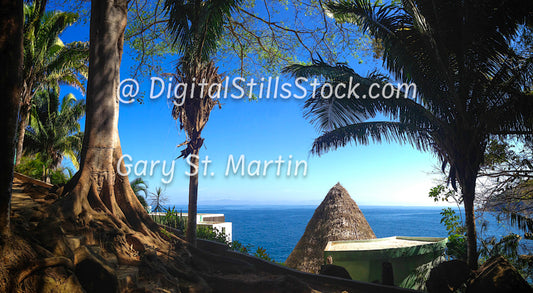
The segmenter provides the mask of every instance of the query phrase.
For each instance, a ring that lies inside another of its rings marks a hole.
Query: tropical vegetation
[[[42,179],[50,183],[50,171],[54,171],[58,169],[64,157],[69,158],[75,168],[79,168],[79,154],[81,150],[83,135],[79,121],[85,115],[85,100],[77,101],[73,94],[69,94],[65,95],[60,102],[58,88],[49,88],[37,93],[30,118],[30,122],[26,134],[25,146],[26,152],[30,155],[39,155],[39,159],[43,161]]]
[[[168,200],[162,187],[157,187],[154,192],[152,192],[150,197],[149,198],[150,203],[153,212],[165,212],[166,209],[165,209],[164,205]]]
[[[516,156],[501,142],[516,139],[530,152],[532,142],[520,136],[533,134],[533,48],[532,44],[533,2],[520,0],[420,1],[341,0],[337,1],[280,0],[278,7],[294,10],[295,23],[320,18],[320,25],[290,27],[285,23],[271,19],[272,7],[265,0],[263,12],[252,11],[256,1],[226,0],[170,0],[160,1],[120,0],[90,0],[90,42],[62,43],[61,33],[79,19],[77,13],[46,10],[47,0],[0,0],[0,89],[6,103],[0,109],[2,149],[0,156],[0,250],[4,259],[0,264],[0,291],[15,292],[52,288],[66,292],[119,291],[125,280],[132,291],[213,291],[221,287],[260,290],[267,284],[280,289],[307,291],[317,289],[359,291],[368,288],[396,291],[391,287],[310,276],[262,264],[195,248],[197,237],[223,242],[234,250],[250,254],[251,246],[229,241],[221,231],[196,225],[199,151],[204,144],[202,133],[213,109],[221,104],[207,92],[191,90],[201,81],[209,89],[223,80],[215,63],[240,61],[240,73],[254,70],[253,64],[262,64],[269,73],[288,60],[297,60],[303,53],[316,56],[310,64],[288,66],[285,71],[299,77],[317,77],[326,82],[305,102],[305,115],[322,132],[312,145],[312,152],[319,155],[354,142],[358,144],[387,141],[409,144],[418,149],[433,152],[440,159],[447,181],[430,192],[436,200],[453,198],[464,206],[465,217],[451,209],[442,210],[442,221],[449,235],[449,256],[466,260],[472,269],[489,257],[504,255],[529,279],[532,271],[518,252],[521,238],[533,238],[531,210],[532,174],[531,152]],[[130,49],[137,50],[139,66],[157,54],[179,53],[174,82],[186,84],[173,102],[172,115],[186,135],[180,155],[191,165],[189,180],[189,215],[187,225],[174,209],[164,209],[166,198],[163,186],[149,194],[147,185],[140,177],[130,183],[124,162],[118,130],[122,56],[127,35],[134,40]],[[482,239],[484,224],[476,229],[475,203],[480,199],[479,176],[505,180],[503,185],[496,181],[490,195],[482,197],[524,233]],[[376,58],[382,58],[386,73],[375,71],[363,77],[345,63],[335,63],[335,57],[355,45],[340,40],[358,40],[363,32],[372,36]],[[40,186],[28,193],[25,185],[13,180],[14,164],[20,172],[60,185],[40,193]],[[77,86],[84,93],[86,78],[87,106],[69,94],[60,99],[59,85]],[[166,212],[160,223],[146,212],[147,199],[157,212]],[[349,95],[340,99],[337,85],[359,83],[355,92],[345,87],[340,93]],[[67,156],[79,170],[73,175],[61,162]],[[166,224],[184,231],[188,243],[182,242],[180,233],[157,224]],[[155,7],[157,17],[164,10],[164,18],[151,19],[146,7]],[[265,249],[258,247],[253,255],[271,261]],[[132,12],[137,14],[133,31],[127,31]],[[78,124],[86,108],[84,134]],[[389,86],[389,82],[412,84],[417,87]],[[249,67],[243,65],[245,59],[258,59]],[[21,190],[12,202],[13,185]],[[167,24],[165,32],[149,31]],[[238,54],[236,58],[223,56],[226,51]],[[163,41],[170,35],[174,48]],[[53,5],[67,7],[67,0]],[[354,35],[346,37],[352,28]]]
[[[174,100],[174,106],[172,110],[172,117],[180,122],[180,129],[184,129],[187,133],[187,140],[179,146],[185,146],[179,157],[187,159],[190,163],[189,188],[188,227],[186,237],[187,241],[195,245],[196,241],[196,223],[198,188],[198,181],[199,151],[203,144],[204,140],[201,136],[203,130],[209,118],[212,109],[219,103],[212,98],[211,85],[221,83],[222,79],[212,59],[217,49],[224,31],[224,25],[241,2],[240,0],[219,1],[211,0],[207,1],[199,0],[190,1],[176,0],[165,0],[165,6],[169,15],[168,27],[174,37],[174,43],[181,56],[177,67],[176,80],[180,83],[188,86],[178,94],[184,98]],[[205,84],[206,91],[194,91],[194,85],[199,81]]]
[[[76,171],[68,167],[62,165],[57,168],[53,170],[47,169],[47,165],[43,159],[40,153],[33,155],[26,155],[22,157],[20,163],[15,167],[15,171],[30,177],[44,181],[48,181],[48,183],[55,185],[63,185],[69,181]]]
[[[487,144],[492,135],[521,134],[531,133],[530,120],[533,100],[527,89],[531,88],[532,68],[531,60],[514,52],[513,41],[518,37],[519,29],[527,20],[531,7],[527,8],[519,1],[459,1],[383,3],[364,0],[328,2],[327,8],[337,21],[354,23],[383,44],[383,62],[392,77],[375,73],[363,78],[345,64],[330,65],[317,58],[311,65],[291,65],[285,71],[301,77],[321,76],[334,87],[341,82],[348,84],[350,79],[361,84],[357,93],[361,98],[365,92],[373,94],[377,99],[338,98],[322,99],[319,91],[305,103],[306,115],[323,133],[313,143],[312,152],[319,155],[352,142],[366,145],[370,142],[393,141],[411,144],[419,150],[432,150],[442,162],[442,169],[447,171],[448,182],[455,189],[460,190],[466,216],[468,264],[475,269],[478,264],[474,204],[476,182]],[[395,81],[416,85],[416,93],[412,88],[398,87],[387,92],[370,91],[370,85],[376,83],[384,87],[385,83]],[[385,116],[385,120],[371,120],[379,113]],[[406,95],[412,98],[401,98]]]
[[[22,87],[17,136],[17,142],[16,165],[20,162],[23,153],[25,134],[32,108],[35,104],[34,97],[43,90],[63,84],[74,86],[84,91],[83,79],[87,77],[88,71],[87,63],[89,55],[87,43],[78,41],[67,44],[63,43],[59,37],[66,28],[76,23],[78,17],[76,13],[56,11],[45,11],[46,1],[38,0],[24,6],[24,60],[22,72],[23,87]]]
[[[134,193],[137,197],[142,206],[146,209],[148,208],[148,205],[146,201],[149,195],[148,192],[148,186],[146,182],[141,178],[139,177],[130,182],[130,185]]]

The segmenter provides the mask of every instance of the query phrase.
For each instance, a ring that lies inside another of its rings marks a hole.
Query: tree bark
[[[470,151],[462,155],[458,161],[461,163],[457,165],[457,179],[461,188],[463,202],[465,213],[465,219],[467,243],[467,263],[472,270],[476,270],[478,266],[477,239],[475,216],[475,207],[474,207],[476,183],[480,165],[484,154],[484,145],[482,148]],[[474,143],[471,145],[479,145],[478,143]]]
[[[19,123],[17,133],[18,131],[17,138],[16,155],[15,162],[15,166],[19,164],[21,160],[23,153],[23,146],[25,134],[25,131],[28,125],[29,119],[30,106],[28,105],[21,105],[19,115]]]
[[[64,192],[67,195],[63,204],[63,215],[83,224],[91,221],[95,216],[103,214],[111,219],[118,230],[129,232],[138,232],[151,237],[155,236],[158,226],[150,218],[132,190],[127,176],[121,175],[126,173],[125,164],[121,161],[122,153],[118,132],[119,100],[117,94],[120,78],[120,66],[123,49],[123,41],[127,18],[127,0],[92,0],[91,4],[89,73],[87,89],[85,132],[81,155],[80,170],[67,185]]]
[[[199,152],[196,148],[191,155],[190,160],[191,165],[190,168],[190,173],[195,175],[190,175],[189,182],[189,193],[188,214],[188,218],[186,234],[186,240],[192,245],[196,247],[197,231],[197,210],[198,188],[198,181],[199,177],[198,172],[199,160],[198,156]],[[196,174],[193,173],[196,172]]]
[[[467,230],[467,262],[469,266],[472,270],[476,270],[478,267],[477,239],[474,202],[475,196],[475,189],[476,175],[472,178],[467,179],[462,188],[463,198],[465,213],[465,223]]]
[[[8,235],[10,231],[10,204],[12,191],[13,173],[13,165],[15,150],[15,143],[18,120],[18,113],[20,105],[23,52],[23,0],[0,0],[0,93],[4,96],[4,100],[3,104],[0,108],[0,116],[1,124],[0,131],[1,145],[0,149],[2,149],[0,163],[0,241]]]

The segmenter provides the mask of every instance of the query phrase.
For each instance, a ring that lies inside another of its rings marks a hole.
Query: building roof
[[[309,222],[303,235],[292,252],[287,259],[285,264],[289,267],[303,271],[313,273],[317,273],[324,262],[323,253],[326,246],[329,241],[375,239],[376,237],[372,229],[366,220],[363,214],[355,202],[350,196],[346,189],[338,182],[336,185],[332,187],[320,205],[318,206]]]

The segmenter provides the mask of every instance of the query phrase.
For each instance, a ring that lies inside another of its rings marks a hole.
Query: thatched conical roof
[[[323,257],[323,253],[328,241],[374,239],[375,235],[360,209],[344,187],[339,183],[332,187],[322,202],[315,211],[313,216],[309,222],[303,235],[292,252],[287,259],[285,263],[288,267],[294,268],[306,272],[317,273],[324,262]]]

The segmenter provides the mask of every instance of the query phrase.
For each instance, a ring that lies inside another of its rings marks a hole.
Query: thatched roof
[[[350,196],[345,188],[338,183],[330,189],[330,190],[323,201],[315,211],[313,216],[309,222],[303,235],[292,252],[287,259],[285,264],[289,267],[297,269],[306,272],[317,273],[324,262],[323,257],[323,251],[329,241],[373,239],[376,237],[373,231],[355,202]]]

